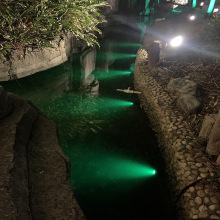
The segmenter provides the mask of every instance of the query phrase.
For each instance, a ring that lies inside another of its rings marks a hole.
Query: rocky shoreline
[[[184,115],[173,105],[173,101],[169,95],[149,73],[146,60],[147,60],[147,52],[143,48],[138,51],[136,59],[134,77],[135,89],[143,93],[139,96],[141,103],[145,110],[157,135],[160,148],[164,155],[168,173],[170,178],[171,188],[173,191],[173,199],[176,203],[176,210],[178,219],[220,219],[220,180],[216,165],[212,162],[202,146],[201,146],[195,133],[192,129],[188,122],[184,119]]]

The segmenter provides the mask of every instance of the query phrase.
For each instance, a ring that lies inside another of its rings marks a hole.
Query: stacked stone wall
[[[167,171],[170,178],[170,182],[173,193],[173,200],[175,204],[178,219],[220,219],[220,178],[218,178],[217,168],[204,151],[190,125],[184,118],[183,114],[177,109],[169,95],[157,82],[150,74],[147,67],[147,54],[144,49],[140,49],[138,52],[135,65],[135,89],[142,92],[139,96],[141,103],[149,117],[153,128],[157,135],[159,145],[166,161]]]

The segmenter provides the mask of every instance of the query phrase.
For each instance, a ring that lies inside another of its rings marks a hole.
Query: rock
[[[201,104],[197,98],[191,95],[185,94],[180,96],[179,96],[177,100],[177,105],[180,109],[181,110],[186,114],[188,115],[193,114],[195,114],[199,112],[201,108]]]
[[[30,140],[28,144],[29,171],[30,199],[30,205],[32,212],[32,219],[57,219],[68,220],[72,219],[77,220],[84,220],[85,218],[81,210],[74,197],[71,184],[70,183],[70,161],[64,154],[61,148],[60,148],[55,124],[44,116],[40,114],[34,125]]]
[[[204,191],[203,190],[199,190],[197,193],[198,196],[200,197],[204,197],[205,195]]]
[[[220,165],[220,155],[219,155],[216,161],[216,164],[219,165]]]
[[[216,121],[211,131],[206,149],[207,153],[211,155],[217,155],[217,157],[220,153],[220,134],[219,136],[220,132],[220,111],[217,116]]]
[[[211,197],[210,199],[212,203],[218,204],[219,201],[214,197]]]
[[[212,215],[211,214],[210,219],[220,219],[220,217],[216,215]]]
[[[59,145],[55,124],[44,116],[29,102],[13,94],[8,93],[8,99],[14,106],[13,111],[6,117],[0,121],[0,211],[0,220],[23,220],[42,219],[84,220],[85,218],[74,197],[70,180],[70,162],[63,152]],[[39,120],[43,118],[45,120]]]
[[[210,205],[209,208],[210,210],[214,211],[216,207],[216,205]]]
[[[12,105],[10,101],[9,102],[7,94],[6,92],[2,86],[0,84],[0,120],[6,116],[7,116],[7,115],[12,109]]]
[[[211,115],[206,115],[203,120],[202,126],[199,134],[199,137],[201,137],[207,142],[212,129],[217,117],[217,114],[209,114]]]
[[[200,197],[196,197],[195,199],[195,203],[198,205],[201,205],[202,203],[202,199]]]
[[[26,153],[27,151],[26,147],[34,121],[37,116],[37,110],[28,104],[28,102],[21,98],[15,95],[9,94],[8,99],[14,104],[14,109],[9,116],[5,118],[0,121],[0,168],[0,212],[1,220],[15,219],[20,220],[32,220],[31,216],[29,204],[28,172],[27,159]]]
[[[193,96],[196,96],[198,88],[198,84],[197,84],[194,82],[193,81],[181,78],[176,78],[178,79],[171,79],[167,86],[167,88],[168,92],[172,94],[177,97],[182,95],[185,94]]]

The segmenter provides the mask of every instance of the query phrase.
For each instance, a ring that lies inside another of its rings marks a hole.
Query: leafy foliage
[[[68,32],[71,31],[77,38],[85,40],[89,46],[92,45],[97,44],[97,38],[94,32],[101,33],[100,29],[96,26],[100,23],[105,22],[104,15],[100,12],[100,7],[107,6],[107,2],[99,0],[1,0],[0,9],[0,55],[4,55],[9,54],[12,49],[18,49],[22,50],[26,47],[52,47],[50,41],[56,37]]]

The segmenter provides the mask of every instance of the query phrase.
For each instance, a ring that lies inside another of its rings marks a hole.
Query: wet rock
[[[211,115],[206,115],[203,120],[202,126],[199,134],[199,137],[201,137],[206,141],[208,141],[208,138],[210,134],[212,129],[217,117],[217,114],[209,114]]]
[[[186,114],[188,115],[197,113],[199,112],[201,108],[201,104],[197,98],[191,95],[186,94],[179,96],[179,98],[177,100],[177,105],[180,109],[181,110]]]
[[[197,84],[194,82],[193,81],[181,78],[176,78],[178,79],[171,79],[167,86],[167,91],[175,96],[180,96],[184,94],[195,96],[197,96],[196,95],[198,88],[198,84]]]
[[[208,145],[207,143],[206,151],[209,153],[207,154],[213,155],[217,155],[217,157],[220,153],[220,134],[219,136],[220,132],[220,111],[217,116],[216,121],[213,127],[209,136]]]

